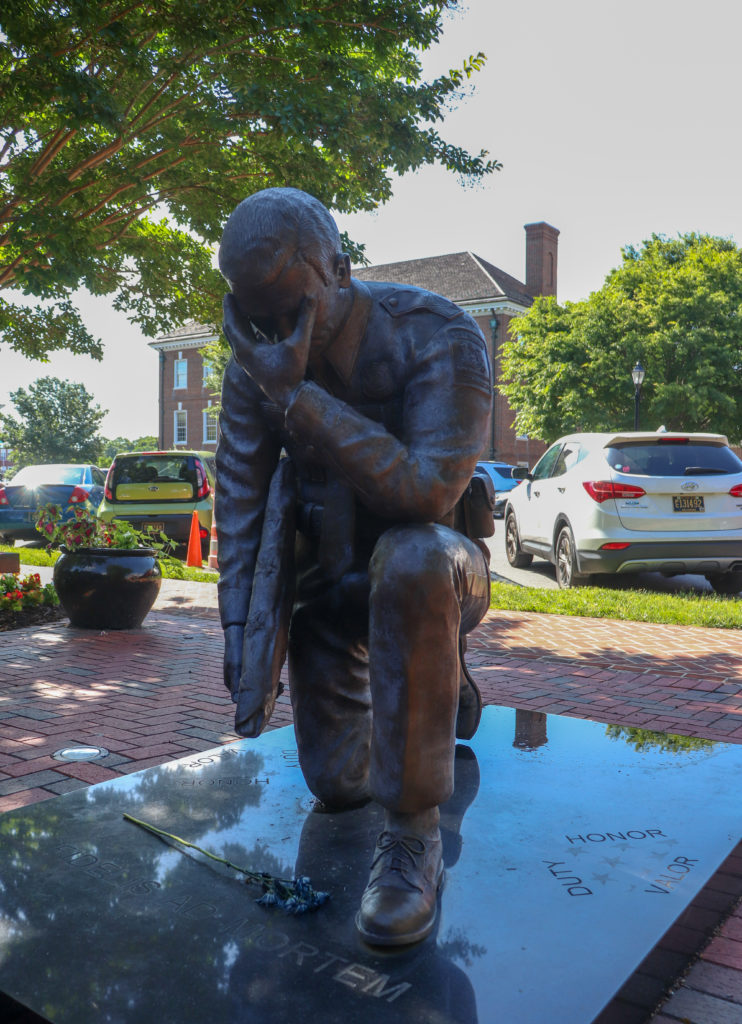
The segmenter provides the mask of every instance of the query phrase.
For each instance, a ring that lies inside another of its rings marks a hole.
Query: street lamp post
[[[636,432],[639,428],[639,409],[641,389],[645,376],[645,371],[638,360],[632,371],[632,378],[635,387],[634,400],[634,429]]]
[[[491,462],[496,459],[496,445],[495,447],[496,435],[495,423],[496,415],[496,372],[497,368],[496,351],[496,342],[498,326],[498,322],[495,315],[495,309],[490,310],[492,314],[489,324],[491,333],[492,353],[492,393],[491,408],[490,431],[490,452],[489,457]]]

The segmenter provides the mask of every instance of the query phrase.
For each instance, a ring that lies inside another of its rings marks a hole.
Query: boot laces
[[[380,867],[375,883],[379,884],[385,873],[392,872],[403,879],[410,887],[423,892],[423,887],[418,883],[423,870],[423,864],[418,862],[418,858],[424,857],[426,850],[426,843],[417,836],[395,834],[384,830],[377,840],[377,854],[372,864],[372,871]]]

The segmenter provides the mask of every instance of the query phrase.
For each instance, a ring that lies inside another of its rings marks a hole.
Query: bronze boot
[[[439,830],[436,826],[432,831],[423,833],[407,829],[384,830],[378,837],[368,883],[364,892],[356,919],[356,925],[361,936],[368,944],[384,946],[398,946],[416,943],[429,935],[435,924],[437,912],[437,895],[443,884],[442,844]]]

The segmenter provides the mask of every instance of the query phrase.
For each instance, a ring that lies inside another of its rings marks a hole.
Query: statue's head
[[[225,226],[219,252],[219,266],[233,293],[241,312],[267,334],[286,338],[294,329],[302,300],[311,294],[317,301],[315,324],[312,334],[312,346],[321,347],[331,340],[345,316],[350,278],[350,263],[348,255],[342,252],[338,229],[328,210],[316,198],[294,188],[274,188],[257,192],[241,202],[230,216]]]

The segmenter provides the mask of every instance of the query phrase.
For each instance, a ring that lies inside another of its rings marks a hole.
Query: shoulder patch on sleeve
[[[380,304],[391,317],[397,317],[420,311],[431,312],[448,320],[454,319],[462,314],[462,310],[452,302],[442,296],[416,288],[405,289],[400,287],[383,299]]]
[[[454,384],[458,386],[471,387],[489,394],[492,387],[490,363],[484,338],[478,332],[455,328],[447,332],[453,367]]]

